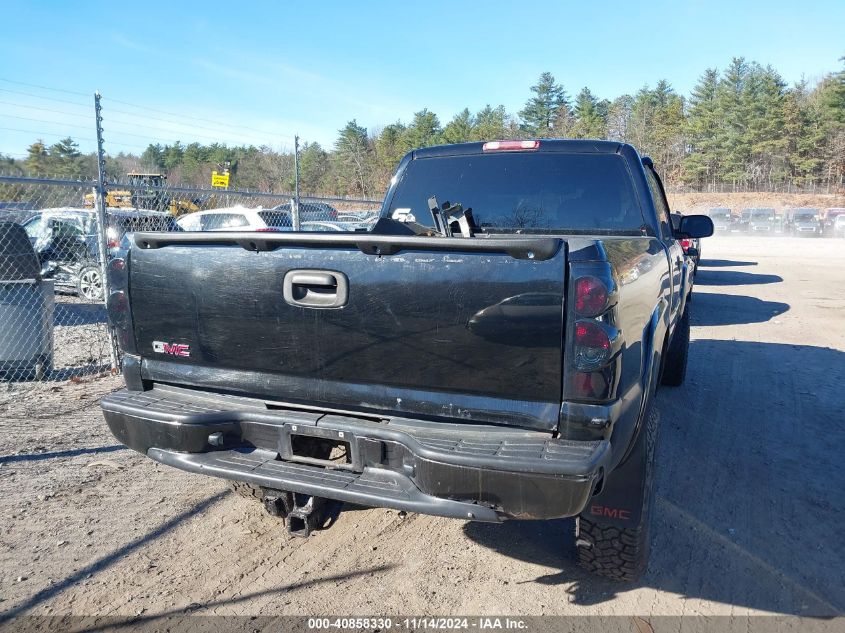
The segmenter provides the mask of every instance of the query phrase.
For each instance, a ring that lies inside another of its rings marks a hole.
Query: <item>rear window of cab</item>
[[[440,205],[447,201],[453,205],[460,203],[464,209],[471,208],[476,225],[483,230],[528,233],[626,231],[639,232],[645,223],[625,160],[617,154],[556,153],[550,152],[510,152],[419,158],[410,161],[401,175],[389,205],[388,217],[404,220],[410,219],[427,226],[434,226],[427,200],[435,195]]]

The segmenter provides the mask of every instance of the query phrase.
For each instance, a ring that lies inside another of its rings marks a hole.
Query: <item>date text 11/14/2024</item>
[[[365,629],[410,631],[427,630],[524,630],[528,627],[524,620],[516,618],[485,617],[477,618],[455,617],[412,617],[406,618],[351,617],[347,618],[309,618],[307,624],[308,630],[354,630]]]

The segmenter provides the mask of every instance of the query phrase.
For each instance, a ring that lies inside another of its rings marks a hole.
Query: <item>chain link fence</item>
[[[98,230],[95,212],[84,207],[85,196],[90,195],[96,183],[38,179],[0,178],[0,410],[11,403],[25,404],[27,413],[39,407],[39,400],[26,397],[36,384],[51,384],[109,373],[111,367],[111,346],[100,282],[101,277],[96,245]]]
[[[66,381],[78,383],[106,376],[119,370],[119,360],[109,328],[105,301],[107,290],[99,241],[106,242],[106,258],[110,260],[126,234],[142,231],[291,231],[298,220],[301,231],[367,231],[377,217],[381,201],[340,198],[296,198],[289,194],[168,186],[159,175],[136,175],[123,182],[109,183],[104,189],[105,227],[98,221],[98,182],[0,176],[0,413],[12,407],[19,413],[42,417],[79,405],[66,400],[42,397],[40,393]]]

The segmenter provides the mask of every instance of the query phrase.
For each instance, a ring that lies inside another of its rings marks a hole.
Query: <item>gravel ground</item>
[[[581,572],[572,559],[572,520],[479,524],[378,509],[345,508],[332,527],[305,540],[288,537],[281,523],[249,501],[230,494],[224,482],[163,467],[118,445],[106,429],[94,399],[120,385],[116,377],[43,385],[0,414],[0,613],[123,616],[167,614],[433,614],[725,615],[741,621],[754,614],[833,615],[845,612],[845,570],[843,564],[845,481],[842,383],[845,371],[845,242],[837,240],[714,238],[705,241],[695,292],[690,365],[684,388],[662,390],[658,397],[663,423],[659,454],[658,497],[651,563],[643,580],[631,586],[605,582]],[[45,411],[45,402],[68,414],[31,418],[26,411]]]

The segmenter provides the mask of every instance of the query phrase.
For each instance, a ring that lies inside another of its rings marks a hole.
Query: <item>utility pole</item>
[[[95,192],[95,199],[97,215],[97,233],[101,283],[103,295],[103,301],[107,304],[109,296],[108,265],[106,187],[105,154],[103,140],[101,96],[99,92],[94,92],[96,129],[98,177]],[[110,344],[110,364],[113,372],[118,371],[118,356],[115,338],[111,322],[108,322],[108,329]]]
[[[292,222],[294,231],[300,231],[300,224],[299,201],[300,195],[299,182],[300,178],[299,157],[299,139],[298,135],[295,135],[294,140],[294,146],[295,188],[294,197],[292,201]]]

